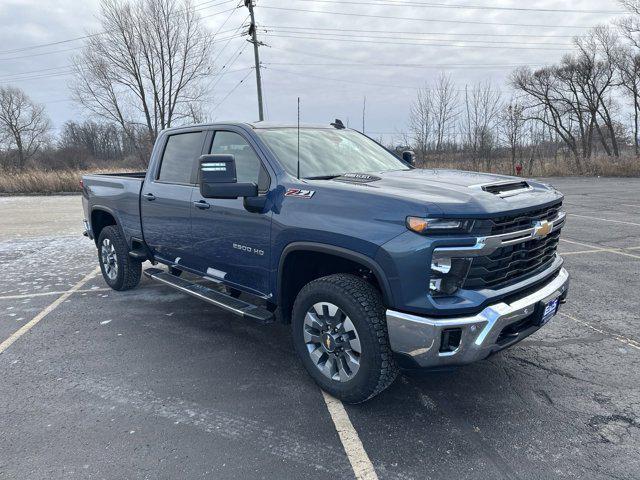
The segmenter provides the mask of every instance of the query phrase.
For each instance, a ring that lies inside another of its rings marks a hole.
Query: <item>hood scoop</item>
[[[363,173],[346,173],[342,175],[333,179],[333,180],[337,181],[341,181],[345,182],[362,184],[365,183],[370,183],[376,181],[381,180],[381,177],[369,174]]]
[[[493,184],[475,185],[471,186],[470,188],[480,189],[486,192],[503,198],[512,196],[527,192],[534,189],[525,181],[506,181],[508,182],[492,183]]]

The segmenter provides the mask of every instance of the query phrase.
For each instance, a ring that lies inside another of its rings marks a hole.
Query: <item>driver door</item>
[[[269,292],[270,241],[272,212],[250,212],[245,208],[243,198],[231,199],[219,199],[203,198],[197,188],[192,196],[192,219],[191,230],[193,250],[197,257],[198,269],[208,276],[224,283],[261,296],[266,296]],[[231,154],[235,157],[237,182],[253,182],[257,184],[261,195],[266,195],[270,185],[270,176],[257,153],[256,149],[240,131],[228,129],[214,131],[208,154]]]

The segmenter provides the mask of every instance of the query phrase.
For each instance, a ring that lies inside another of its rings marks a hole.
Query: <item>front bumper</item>
[[[527,319],[534,320],[541,302],[549,302],[556,298],[565,299],[569,285],[569,274],[563,267],[556,276],[545,285],[531,293],[510,303],[502,302],[484,308],[480,313],[470,316],[445,319],[419,316],[390,310],[386,311],[386,317],[391,349],[396,353],[411,359],[411,364],[423,367],[441,367],[466,364],[483,359],[495,352],[513,345],[540,328],[534,321],[528,323]],[[454,350],[442,351],[443,332],[461,329],[460,344]]]

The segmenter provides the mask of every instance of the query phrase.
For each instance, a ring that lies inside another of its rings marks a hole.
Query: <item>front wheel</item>
[[[105,281],[112,289],[120,291],[131,289],[138,285],[141,275],[141,262],[129,256],[129,250],[126,241],[117,227],[115,225],[104,227],[100,233],[98,240],[98,257],[103,277]]]
[[[357,276],[348,274],[335,274],[312,281],[300,291],[293,306],[292,325],[294,346],[306,369],[322,389],[347,403],[358,403],[366,401],[381,392],[393,383],[398,371],[389,346],[384,306],[379,292],[371,285]]]

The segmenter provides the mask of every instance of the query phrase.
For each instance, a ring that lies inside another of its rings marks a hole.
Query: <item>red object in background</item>
[[[515,167],[516,173],[519,177],[520,175],[522,170],[522,166],[521,164],[517,164]]]

